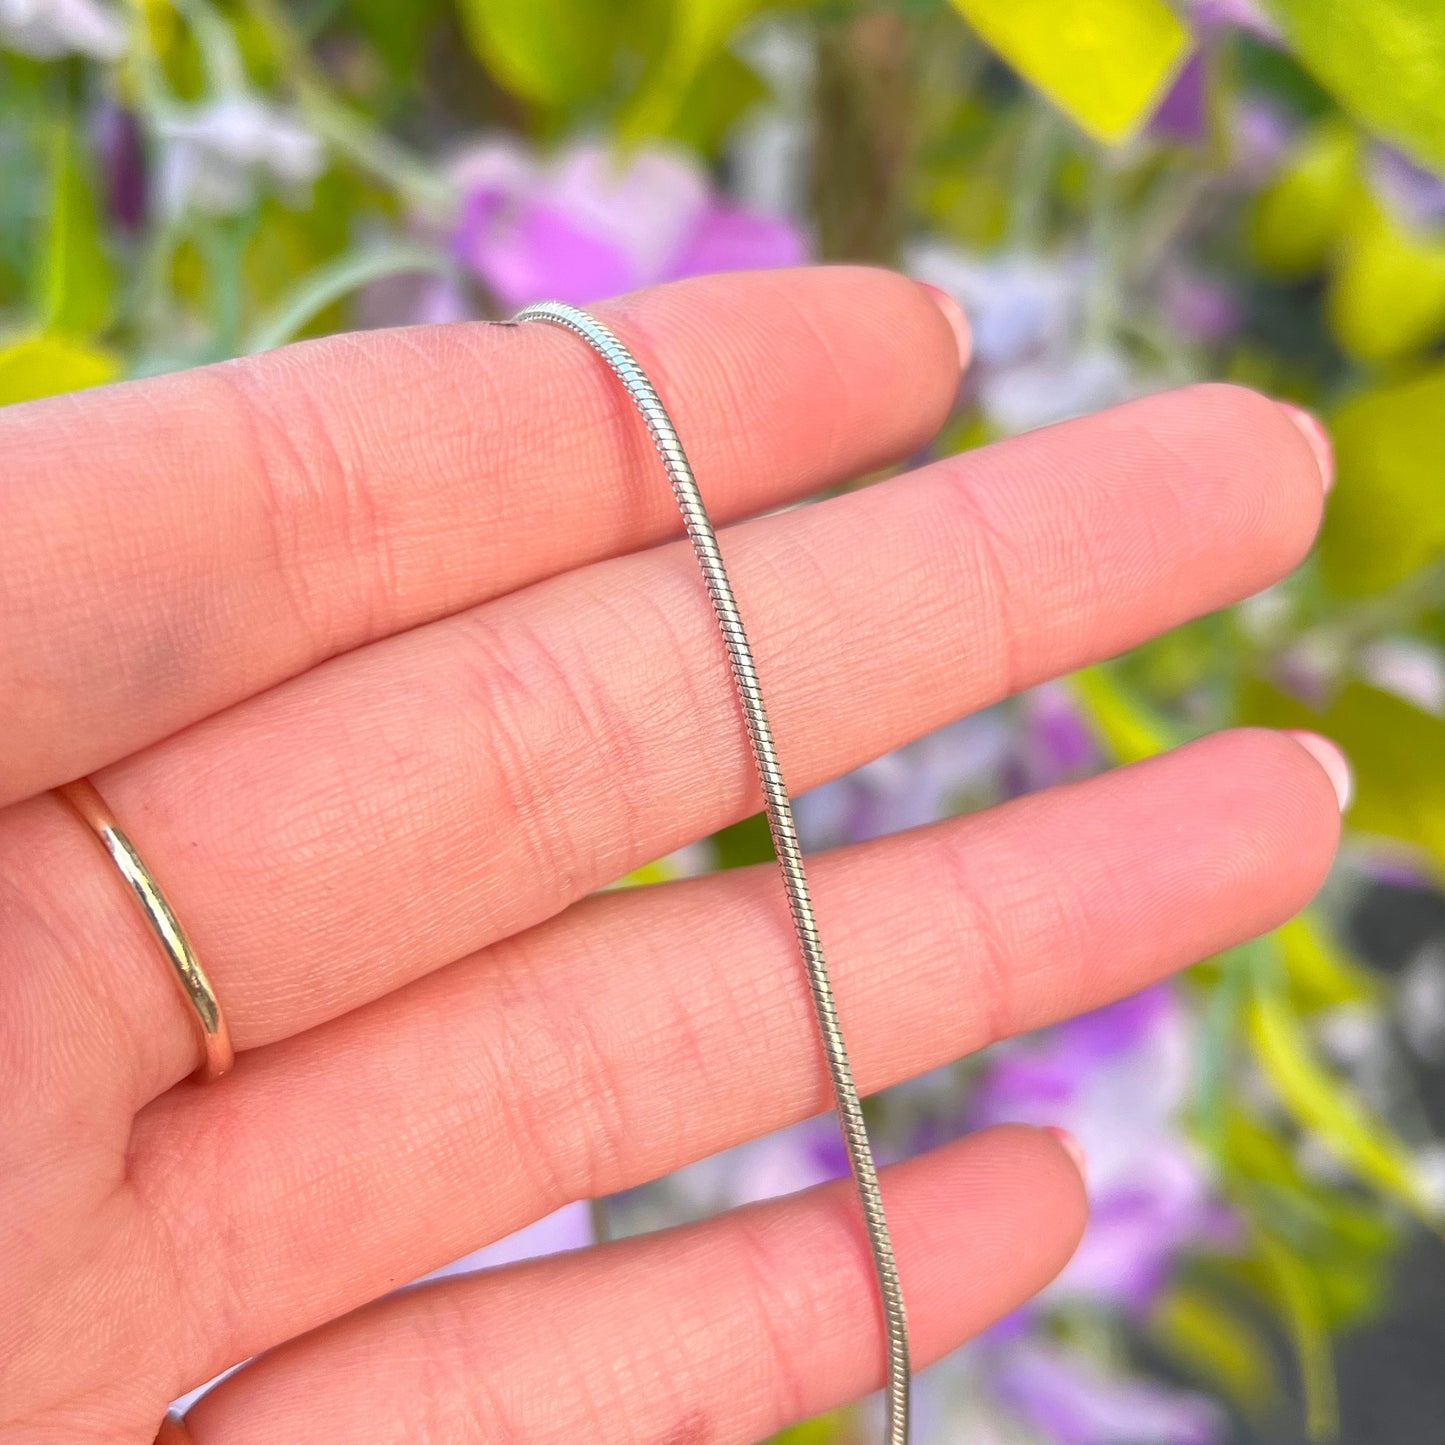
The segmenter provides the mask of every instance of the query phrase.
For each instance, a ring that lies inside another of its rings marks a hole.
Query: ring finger
[[[323,1028],[256,1052],[247,1068],[212,1089],[171,1091],[139,1115],[128,1161],[131,1196],[143,1206],[125,1248],[138,1259],[208,1260],[160,1313],[176,1356],[170,1394],[574,1200],[626,1189],[692,1160],[817,1112],[828,1104],[806,993],[773,869],[763,867],[655,889],[606,894]],[[1269,928],[1302,906],[1324,876],[1338,830],[1338,800],[1320,764],[1291,739],[1263,731],[1216,736],[1128,770],[817,860],[814,877],[819,917],[861,1089],[872,1092],[990,1043],[1136,990],[1166,971]]]
[[[755,787],[710,612],[682,544],[588,567],[331,662],[106,771],[100,784],[191,928],[244,1049],[311,1027],[551,914],[606,880],[757,808]],[[752,522],[724,534],[724,547],[752,633],[790,786],[803,789],[978,706],[1254,591],[1278,577],[1305,551],[1321,513],[1322,481],[1310,447],[1278,407],[1248,392],[1212,386],[1150,399],[979,452],[802,511]],[[39,1043],[68,1032],[77,1059],[105,1059],[71,1079],[94,1109],[109,1099],[113,1124],[194,1066],[194,1035],[146,936],[75,822],[48,797],[8,809],[0,826],[0,867],[32,905],[11,942],[25,966],[10,984]],[[39,1089],[31,1118],[44,1121],[52,1091]]]

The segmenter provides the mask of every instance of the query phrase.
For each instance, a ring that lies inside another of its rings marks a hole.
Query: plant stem
[[[309,126],[343,156],[393,189],[417,216],[442,226],[453,218],[455,199],[451,187],[432,173],[421,160],[335,99],[325,78],[312,59],[306,45],[275,0],[246,0],[247,10],[272,47],[285,73],[291,77],[298,103]]]

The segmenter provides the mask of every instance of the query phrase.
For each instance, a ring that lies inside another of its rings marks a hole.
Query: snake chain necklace
[[[544,302],[522,309],[513,320],[545,322],[565,328],[586,342],[620,380],[646,426],[679,506],[722,635],[764,797],[767,818],[807,976],[841,1129],[872,1255],[887,1341],[886,1445],[907,1445],[910,1367],[904,1304],[872,1151],[814,916],[790,800],[772,737],[752,653],[712,525],[677,433],[664,405],[635,357],[614,333],[583,310],[558,302]]]

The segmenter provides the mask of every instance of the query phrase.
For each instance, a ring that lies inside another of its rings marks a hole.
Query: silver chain
[[[809,983],[843,1137],[873,1259],[887,1340],[887,1445],[907,1445],[910,1367],[905,1309],[873,1155],[813,911],[791,805],[768,722],[752,654],[712,524],[673,423],[657,393],[633,355],[614,333],[583,310],[558,302],[542,302],[521,310],[514,320],[548,322],[565,328],[583,339],[619,378],[646,424],[682,514],[723,637],[764,797],[767,817]]]

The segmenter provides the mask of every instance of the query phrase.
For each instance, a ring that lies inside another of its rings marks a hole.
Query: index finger
[[[0,722],[8,742],[0,772],[0,805],[88,772],[346,649],[462,609],[570,567],[646,545],[680,528],[672,498],[623,395],[589,351],[553,328],[464,324],[333,337],[250,359],[0,411],[0,678]],[[923,289],[899,275],[859,267],[716,276],[643,292],[597,309],[637,352],[668,402],[718,521],[793,499],[886,463],[923,444],[941,422],[957,386],[959,347],[944,316]]]

